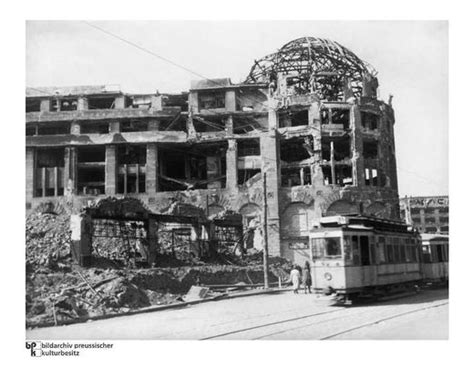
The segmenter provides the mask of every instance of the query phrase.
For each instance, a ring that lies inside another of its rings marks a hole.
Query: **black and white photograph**
[[[454,365],[467,373],[470,327],[470,167],[470,66],[467,12],[462,6],[377,3],[370,1],[330,3],[290,2],[159,2],[67,3],[47,0],[43,5],[20,1],[2,26],[5,57],[3,180],[3,279],[4,348],[10,364],[30,375],[127,376],[286,377],[320,375],[365,377],[446,376],[454,374]]]
[[[205,340],[448,339],[449,230],[447,82],[447,21],[317,22],[241,22],[27,21],[26,26],[26,339],[102,339]],[[190,48],[182,49],[184,39],[195,41]],[[355,33],[349,37],[343,34],[350,27]],[[422,105],[410,99],[424,97]],[[377,30],[390,30],[383,37]],[[397,44],[404,34],[405,44]],[[166,40],[153,37],[166,34]]]

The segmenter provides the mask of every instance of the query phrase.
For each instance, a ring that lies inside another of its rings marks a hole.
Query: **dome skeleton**
[[[352,52],[336,42],[324,39],[309,37],[304,37],[289,42],[276,52],[265,56],[255,62],[245,82],[250,83],[262,83],[275,81],[279,73],[287,76],[289,81],[288,85],[298,94],[314,92],[318,94],[322,99],[330,100],[340,100],[344,98],[344,92],[349,89],[356,98],[362,96],[363,80],[375,80],[376,72],[373,67],[359,58]]]

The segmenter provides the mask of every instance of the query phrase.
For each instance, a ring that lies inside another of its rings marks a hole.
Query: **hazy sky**
[[[304,36],[312,36],[335,40],[351,50],[363,60],[369,62],[378,72],[381,99],[387,101],[389,93],[394,95],[396,146],[400,195],[448,195],[448,22],[428,21],[231,21],[94,21],[93,23],[107,30],[209,78],[230,77],[234,83],[246,78],[254,60],[274,51],[290,40]],[[54,86],[104,84],[120,84],[123,91],[136,92],[173,92],[188,91],[191,81],[199,77],[150,55],[78,21],[29,21],[26,25],[26,86]]]

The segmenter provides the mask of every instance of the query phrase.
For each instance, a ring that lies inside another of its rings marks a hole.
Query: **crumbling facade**
[[[263,176],[266,182],[269,254],[287,257],[301,264],[310,258],[308,232],[323,215],[357,213],[392,219],[399,219],[399,208],[394,140],[394,113],[389,100],[388,104],[377,98],[378,84],[375,71],[346,48],[333,41],[306,37],[288,43],[275,53],[256,61],[245,81],[235,85],[228,79],[212,79],[193,82],[189,91],[178,94],[128,94],[115,87],[101,86],[65,88],[28,88],[26,100],[26,205],[28,211],[46,202],[58,203],[76,210],[100,197],[136,197],[156,214],[176,203],[198,207],[210,218],[231,210],[242,215],[244,229],[262,223],[264,195]]]

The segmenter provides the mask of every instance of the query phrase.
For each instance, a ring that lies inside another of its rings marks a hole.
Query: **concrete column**
[[[225,107],[226,111],[231,112],[235,112],[236,110],[236,97],[235,90],[227,90],[225,94]]]
[[[40,103],[40,111],[43,112],[49,112],[51,108],[51,100],[49,99],[42,99]]]
[[[77,176],[77,147],[66,147],[65,150],[64,180],[64,192],[66,197],[70,197],[72,195],[76,194]]]
[[[76,121],[74,121],[71,123],[70,134],[75,135],[80,135],[81,133],[81,129],[80,124]]]
[[[117,168],[116,145],[106,145],[105,158],[105,194],[111,196],[115,195],[117,191]]]
[[[351,141],[352,159],[353,185],[358,186],[364,186],[365,180],[365,171],[364,160],[362,155],[363,147],[362,130],[361,121],[360,110],[358,106],[352,106],[350,113]]]
[[[268,251],[270,256],[281,256],[280,243],[280,229],[279,206],[279,193],[280,169],[278,147],[278,136],[275,129],[272,129],[260,137],[260,142],[262,161],[262,174],[266,171],[267,193],[268,241]]]
[[[160,95],[153,95],[151,99],[151,108],[156,111],[161,111],[162,109],[162,96]]]
[[[120,122],[118,120],[114,120],[109,122],[109,133],[112,134],[116,133],[120,133]]]
[[[226,188],[232,190],[237,190],[237,183],[238,171],[237,148],[237,143],[235,139],[228,139],[228,147],[226,153]]]
[[[79,97],[78,100],[77,110],[81,111],[82,110],[87,110],[89,108],[88,103],[88,99],[85,97]]]
[[[70,219],[71,239],[70,247],[72,256],[77,263],[82,266],[90,266],[92,258],[92,220],[89,215],[79,214],[73,214]]]
[[[195,114],[199,112],[198,99],[198,93],[196,92],[190,92],[188,96],[188,102],[189,110],[194,114]]]
[[[146,151],[147,156],[146,157],[146,193],[154,193],[158,191],[157,175],[158,169],[158,148],[156,144],[147,144]]]
[[[226,134],[228,135],[232,135],[233,133],[233,118],[232,116],[228,116],[225,121],[225,126]]]
[[[115,98],[115,104],[114,108],[117,109],[124,109],[125,107],[125,96],[120,96]]]
[[[25,175],[26,181],[25,185],[26,193],[26,200],[29,200],[34,197],[35,187],[35,148],[26,148],[26,160]]]

